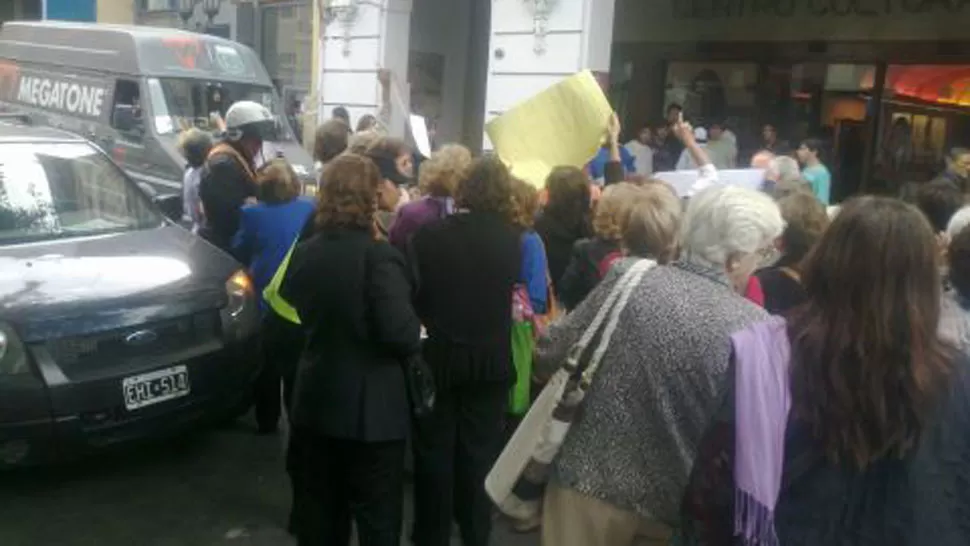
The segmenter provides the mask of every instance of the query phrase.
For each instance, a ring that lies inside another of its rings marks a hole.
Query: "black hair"
[[[801,145],[813,152],[820,154],[823,148],[823,143],[820,139],[814,138],[809,138],[802,141]]]
[[[949,244],[947,255],[949,270],[949,282],[960,296],[965,299],[970,298],[970,225],[959,231],[952,239]]]
[[[952,184],[944,181],[923,184],[915,193],[915,204],[928,220],[936,233],[945,231],[951,218],[964,204],[964,198],[962,192]]]
[[[675,109],[682,112],[683,111],[683,107],[678,103],[671,103],[667,108],[666,110],[669,115],[670,111]]]
[[[348,110],[342,106],[338,106],[332,109],[332,115],[334,118],[338,118],[346,121],[349,126],[350,116]]]

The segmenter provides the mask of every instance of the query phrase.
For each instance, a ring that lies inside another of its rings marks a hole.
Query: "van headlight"
[[[220,315],[224,333],[230,338],[241,339],[256,330],[258,323],[258,312],[256,298],[253,285],[251,280],[245,271],[240,270],[233,274],[225,283],[227,302]]]
[[[7,375],[18,375],[30,372],[29,371],[28,361],[25,346],[10,324],[0,322],[0,376]]]

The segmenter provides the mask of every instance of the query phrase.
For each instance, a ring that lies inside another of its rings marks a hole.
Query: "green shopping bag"
[[[514,365],[516,372],[516,381],[510,392],[509,405],[509,413],[515,416],[522,416],[528,411],[531,401],[530,391],[532,380],[532,362],[535,345],[533,326],[531,322],[523,321],[514,321],[512,325],[512,353]]]
[[[272,310],[285,319],[294,324],[301,324],[299,316],[295,308],[285,301],[279,293],[280,288],[285,276],[290,260],[292,254],[297,242],[294,242],[287,253],[274,275],[271,281],[263,291],[263,297]]]

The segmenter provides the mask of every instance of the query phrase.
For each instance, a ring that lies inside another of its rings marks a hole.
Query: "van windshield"
[[[281,108],[272,88],[235,82],[219,82],[181,78],[149,78],[148,88],[154,120],[155,131],[160,135],[176,134],[193,126],[217,134],[220,130],[217,119],[224,118],[229,107],[235,102],[242,100],[249,100],[265,105],[279,120],[276,141],[291,141],[295,138],[281,114]]]
[[[146,196],[122,174],[112,162],[87,143],[0,143],[0,245],[120,232],[161,226],[163,221]]]

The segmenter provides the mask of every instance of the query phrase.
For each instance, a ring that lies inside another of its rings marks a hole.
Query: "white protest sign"
[[[409,118],[409,122],[411,130],[411,134],[415,144],[420,154],[428,159],[431,155],[431,144],[426,121],[424,117],[412,113]]]
[[[718,183],[724,185],[732,185],[756,190],[760,189],[764,181],[764,169],[727,169],[718,171]],[[698,179],[699,172],[695,170],[688,171],[667,171],[654,173],[652,177],[670,184],[676,191],[679,197],[683,198],[688,196],[689,191]]]

